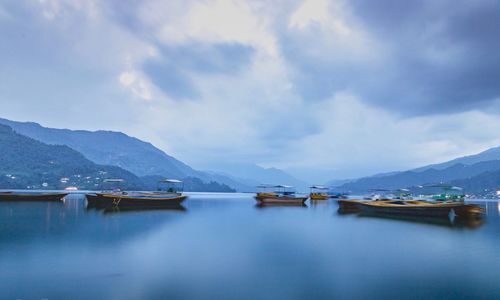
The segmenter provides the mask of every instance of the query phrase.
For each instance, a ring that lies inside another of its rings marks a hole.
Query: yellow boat
[[[312,200],[328,200],[330,197],[327,192],[329,189],[330,188],[323,186],[319,185],[315,185],[310,187],[310,191],[309,198]]]

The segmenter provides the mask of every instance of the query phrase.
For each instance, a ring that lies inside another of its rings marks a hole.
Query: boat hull
[[[51,202],[62,201],[69,193],[46,193],[30,194],[26,194],[11,192],[6,193],[0,193],[0,201],[15,201],[32,202],[30,201],[36,202],[40,201],[41,202]]]
[[[299,197],[279,196],[274,197],[272,196],[266,196],[262,197],[256,196],[255,198],[259,203],[268,204],[300,204],[300,205],[304,204],[308,197]]]
[[[417,204],[399,204],[392,202],[387,203],[375,202],[367,202],[365,203],[361,203],[361,212],[374,214],[375,213],[390,215],[422,216],[429,217],[449,217],[453,215],[464,218],[471,217],[477,217],[481,215],[482,211],[480,207],[474,205],[459,203],[441,203],[443,204],[426,203],[422,202]]]
[[[362,203],[367,201],[358,200],[354,200],[341,199],[337,200],[337,201],[339,205],[339,212],[344,213],[353,213],[360,212]]]

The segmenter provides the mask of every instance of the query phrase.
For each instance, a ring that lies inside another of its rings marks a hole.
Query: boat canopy
[[[293,186],[283,185],[276,185],[273,187],[278,188],[293,188]]]
[[[309,187],[312,189],[326,190],[330,189],[328,187],[320,185],[314,185]]]
[[[424,188],[428,187],[435,188],[441,188],[445,190],[462,190],[463,188],[456,186],[455,186],[448,184],[441,183],[437,184],[431,184],[421,186]]]
[[[271,188],[275,187],[274,185],[270,184],[261,184],[256,187],[258,188]]]
[[[371,189],[368,191],[373,192],[390,192],[390,191],[389,189],[375,188],[376,189]]]
[[[104,182],[109,183],[121,183],[125,181],[124,179],[104,179],[103,183]]]
[[[161,180],[158,182],[167,183],[182,183],[182,181],[181,180],[173,179],[163,179],[165,180]]]

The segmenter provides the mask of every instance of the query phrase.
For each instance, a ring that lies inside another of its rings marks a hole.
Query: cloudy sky
[[[496,0],[377,0],[271,0],[265,1],[113,0],[5,0],[0,3],[0,117],[23,121],[35,121],[51,127],[94,130],[103,129],[121,131],[148,141],[189,164],[200,169],[216,169],[220,165],[236,162],[283,168],[299,176],[317,179],[346,178],[414,167],[480,151],[500,144],[500,2]]]

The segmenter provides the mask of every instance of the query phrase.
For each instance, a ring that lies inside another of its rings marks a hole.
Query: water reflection
[[[128,206],[120,207],[118,206],[106,207],[101,210],[106,214],[120,213],[135,212],[159,211],[171,211],[184,212],[188,210],[181,204],[169,204],[171,205],[157,206]]]
[[[83,243],[107,244],[109,245],[131,239],[138,235],[153,231],[174,220],[187,209],[180,205],[173,207],[167,207],[160,209],[153,209],[145,207],[128,209],[106,210],[86,209],[85,204],[81,197],[70,197],[63,202],[39,202],[35,203],[23,202],[0,202],[0,244],[18,243],[18,245],[27,244],[40,240],[56,242]],[[148,222],[144,222],[144,217],[139,214],[118,214],[118,212],[128,212],[133,211],[145,213]],[[102,218],[103,214],[113,214],[114,218]]]
[[[376,218],[396,221],[425,224],[441,226],[453,228],[463,228],[476,229],[484,224],[483,218],[460,218],[456,217],[444,218],[434,217],[406,216],[390,215],[386,214],[364,213],[360,213],[357,217],[364,218]]]
[[[329,206],[330,200],[311,200],[311,199],[309,200],[311,207],[324,207]]]
[[[500,298],[498,279],[500,275],[500,237],[500,214],[497,201],[485,203],[487,209],[486,222],[481,221],[462,224],[456,220],[430,220],[376,216],[341,216],[335,213],[337,207],[334,201],[307,203],[312,209],[300,209],[308,206],[289,206],[258,210],[251,195],[232,194],[226,195],[194,195],[183,204],[186,210],[143,210],[132,213],[122,211],[106,213],[102,210],[87,209],[83,200],[67,201],[64,205],[53,203],[40,203],[27,205],[0,203],[0,299],[278,299],[429,299]],[[474,228],[474,230],[456,230],[456,228]]]

